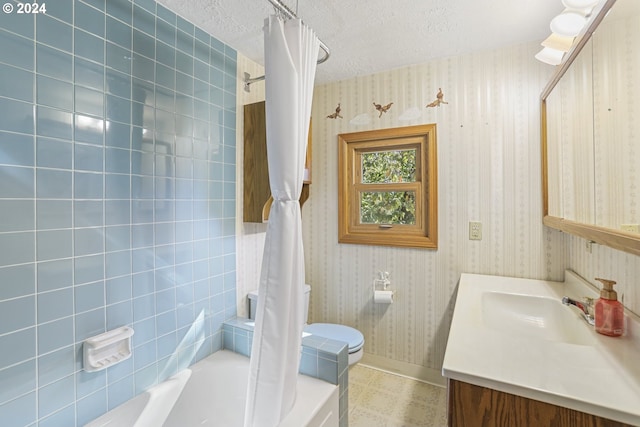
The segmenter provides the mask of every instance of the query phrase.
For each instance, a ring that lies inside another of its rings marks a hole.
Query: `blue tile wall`
[[[347,343],[315,336],[303,336],[299,373],[316,378],[339,386],[339,427],[348,427],[348,352]],[[250,357],[253,337],[254,322],[248,318],[236,317],[225,321],[223,325],[223,348]]]
[[[236,52],[153,0],[57,0],[47,3],[47,13],[35,15],[0,14],[0,255],[0,426],[7,427],[35,426],[78,427],[223,346],[223,322],[235,316],[235,178]],[[125,324],[134,328],[132,358],[104,371],[89,373],[82,370],[82,340]]]

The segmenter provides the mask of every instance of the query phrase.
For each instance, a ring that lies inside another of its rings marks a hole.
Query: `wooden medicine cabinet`
[[[243,222],[263,223],[267,221],[273,199],[271,195],[268,170],[266,135],[265,101],[244,105],[244,180],[243,203]],[[305,175],[300,200],[301,207],[309,197],[309,186],[311,182],[311,157],[312,147],[311,128],[310,124],[305,165]]]
[[[636,24],[640,18],[640,2],[633,0],[608,0],[597,7],[590,25],[578,39],[576,46],[569,52],[567,60],[559,66],[541,95],[541,118],[544,225],[611,248],[640,256],[640,215],[637,207],[640,176],[637,172],[637,152],[640,123],[637,118],[637,102],[640,95],[640,86],[634,83],[638,73],[636,64],[640,61],[640,27]]]

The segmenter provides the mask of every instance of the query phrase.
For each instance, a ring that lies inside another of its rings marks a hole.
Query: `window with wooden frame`
[[[437,248],[437,175],[436,124],[422,125],[342,134],[338,135],[339,149],[338,161],[339,167],[338,215],[339,243],[346,243],[408,247]]]

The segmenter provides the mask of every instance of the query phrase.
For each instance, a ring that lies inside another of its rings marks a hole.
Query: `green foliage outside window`
[[[362,183],[386,183],[415,182],[416,168],[416,149],[410,150],[400,150],[371,152],[362,154]]]
[[[361,224],[416,224],[415,214],[416,206],[415,193],[408,191],[381,191],[366,191],[361,193],[360,202]],[[411,182],[415,182],[416,170],[416,149],[410,150],[399,150],[362,153],[362,183],[375,184],[381,184]]]
[[[361,223],[366,224],[401,224],[412,225],[416,223],[415,212],[415,192],[365,192],[361,193]]]

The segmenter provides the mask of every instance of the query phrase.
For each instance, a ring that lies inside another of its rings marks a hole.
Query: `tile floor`
[[[446,427],[446,389],[412,379],[358,364],[349,369],[349,427]]]

